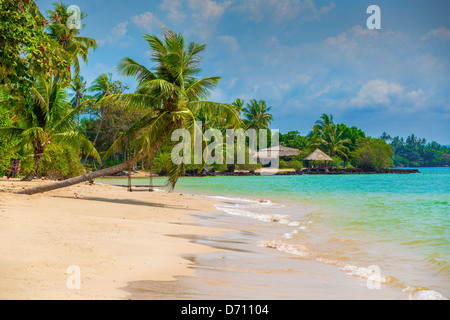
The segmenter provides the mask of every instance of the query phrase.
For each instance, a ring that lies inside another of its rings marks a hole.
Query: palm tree
[[[252,99],[242,111],[246,119],[244,121],[246,124],[247,128],[250,128],[258,130],[261,129],[268,129],[273,119],[273,115],[269,113],[272,107],[267,107],[265,101],[261,100],[257,101],[256,99]]]
[[[114,83],[112,79],[112,73],[104,74],[97,77],[94,81],[90,88],[90,92],[96,92],[94,96],[96,101],[96,105],[99,110],[99,114],[100,122],[98,126],[97,131],[93,143],[96,144],[100,132],[102,127],[104,117],[103,117],[106,106],[100,103],[102,99],[108,96],[113,93],[114,87]],[[86,158],[85,162],[88,159]]]
[[[313,145],[321,147],[325,151],[331,156],[337,155],[343,157],[344,159],[348,159],[349,150],[346,144],[350,143],[350,139],[344,139],[343,133],[333,121],[333,115],[322,114],[321,119],[317,120],[315,125],[313,129],[312,139]]]
[[[59,145],[63,144],[77,148],[98,158],[99,156],[92,143],[77,131],[73,129],[75,125],[74,118],[83,106],[83,103],[72,110],[71,109],[67,94],[57,81],[48,78],[40,77],[32,89],[32,98],[30,103],[23,101],[16,105],[17,112],[20,116],[15,126],[0,128],[0,134],[10,134],[19,138],[19,142],[17,146],[17,150],[31,150],[34,157],[34,164],[33,169],[30,174],[23,179],[30,182],[38,171],[41,160],[46,148],[50,144]]]
[[[334,126],[333,117],[333,115],[332,114],[328,115],[324,113],[319,120],[318,119],[315,123],[314,129],[316,130],[317,128],[319,131],[324,129],[325,128],[330,126]]]
[[[237,98],[231,105],[233,106],[238,113],[240,115],[242,111],[244,104],[244,100],[239,98]]]
[[[72,105],[72,108],[75,109],[79,106],[81,105],[81,103],[86,96],[88,89],[86,85],[86,80],[85,82],[83,77],[78,75],[74,79],[71,84],[70,88],[73,94],[73,97],[71,101]],[[77,123],[77,130],[79,129],[80,123],[80,114],[79,112],[77,116],[78,116]]]
[[[119,165],[101,170],[62,182],[21,191],[27,194],[47,191],[71,185],[127,169],[147,155],[154,157],[164,141],[177,129],[187,129],[192,133],[197,115],[202,115],[208,118],[218,117],[225,119],[231,124],[237,127],[241,125],[239,115],[230,105],[205,100],[220,81],[220,77],[208,77],[197,80],[196,75],[200,72],[201,53],[206,49],[205,45],[192,42],[186,45],[183,35],[164,28],[162,40],[155,35],[143,35],[149,45],[152,52],[152,60],[156,65],[150,70],[127,56],[119,64],[119,69],[124,75],[136,77],[138,85],[136,93],[123,93],[119,95],[111,95],[103,99],[102,103],[117,102],[131,108],[139,108],[146,113],[143,117],[126,131],[113,145],[107,154],[111,154],[120,148],[124,140],[132,140],[137,152],[135,157]],[[168,173],[168,186],[174,188],[184,164],[176,165],[171,162],[171,168]]]
[[[90,49],[96,50],[97,46],[97,42],[91,38],[79,36],[81,29],[77,29],[75,28],[71,29],[67,26],[67,22],[69,15],[67,12],[67,6],[61,2],[59,3],[54,3],[54,10],[48,10],[47,13],[48,17],[51,22],[48,27],[50,37],[57,41],[61,45],[63,49],[69,53],[72,58],[72,62],[71,64],[75,69],[75,75],[78,75],[80,71],[79,57],[87,64],[88,62],[88,54]],[[85,13],[81,13],[80,19],[82,20],[87,16]]]

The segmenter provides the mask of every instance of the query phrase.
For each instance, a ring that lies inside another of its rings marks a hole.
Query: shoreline
[[[3,232],[8,225],[8,219],[14,218],[14,211],[5,216],[5,209],[14,208],[23,216],[31,206],[33,211],[28,220],[20,220],[26,227],[12,224],[17,228],[9,231],[10,238],[18,231],[44,227],[51,221],[50,230],[57,231],[51,238],[62,238],[70,253],[82,261],[70,265],[80,265],[82,277],[81,291],[67,289],[65,281],[68,277],[59,260],[54,257],[37,265],[28,262],[24,254],[14,256],[15,264],[8,265],[7,258],[0,262],[0,271],[3,276],[6,270],[18,272],[9,274],[0,283],[0,298],[7,299],[134,299],[169,300],[192,299],[249,299],[254,297],[268,299],[408,299],[397,283],[395,289],[383,284],[383,290],[368,291],[363,271],[369,264],[348,265],[332,262],[313,252],[305,251],[302,245],[291,242],[289,235],[300,235],[304,227],[300,220],[286,221],[284,201],[276,203],[249,195],[244,198],[233,196],[204,195],[196,193],[162,192],[127,192],[122,188],[104,184],[90,185],[86,183],[42,194],[9,199],[9,205],[5,206],[5,195],[15,195],[11,193],[3,193],[5,186],[24,187],[27,183],[0,180],[0,237],[4,244],[7,237]],[[73,251],[73,245],[85,246],[90,239],[105,240],[97,234],[87,237],[77,237],[80,228],[94,233],[100,225],[102,235],[108,235],[103,248],[93,245],[90,252]],[[31,286],[34,296],[23,298],[25,291],[17,291],[13,297],[4,297],[8,283],[24,289]],[[26,240],[30,237],[13,244],[18,246],[22,243],[32,252],[43,248],[38,236],[34,242]],[[108,245],[116,246],[109,257],[98,256],[99,249],[109,249]],[[49,252],[62,256],[60,251],[45,247],[41,259],[45,258]],[[54,221],[63,206],[68,207],[65,217]],[[82,264],[86,254],[95,259],[90,265]],[[434,297],[441,298],[440,293],[428,290]],[[30,199],[16,206],[13,201]],[[10,257],[1,247],[1,257]],[[99,279],[93,279],[89,274],[101,275]],[[79,224],[92,223],[96,226],[83,226]],[[39,278],[34,275],[35,270],[42,274]],[[53,248],[59,245],[54,241],[50,243]],[[70,216],[76,217],[78,224],[74,223]],[[35,219],[36,212],[44,217]],[[418,295],[429,294],[425,291],[419,291]],[[30,183],[49,183],[44,181],[34,181]],[[241,212],[227,212],[227,208]],[[56,271],[58,279],[52,279]],[[81,214],[76,210],[87,210]],[[40,209],[52,211],[42,213]],[[129,220],[134,220],[134,224],[128,224]],[[302,205],[299,212],[306,208]],[[417,293],[411,292],[410,298]]]
[[[362,174],[409,174],[420,173],[418,168],[411,169],[409,168],[396,168],[376,170],[364,170],[359,168],[347,169],[338,169],[334,168],[327,171],[324,169],[316,169],[303,169],[299,170],[291,169],[278,169],[274,175],[339,175]],[[260,169],[254,171],[236,170],[233,172],[211,170],[207,171],[203,169],[200,173],[190,170],[182,177],[195,177],[218,176],[263,176]],[[144,171],[134,171],[131,175],[132,178],[140,178],[149,177],[149,173]],[[128,172],[124,171],[113,175],[103,177],[106,178],[128,177]],[[165,177],[165,175],[160,175],[156,173],[153,173],[153,177]]]
[[[196,225],[195,214],[216,212],[216,200],[183,194],[156,191],[151,193],[135,192],[131,193],[115,186],[82,184],[46,193],[29,196],[12,193],[28,186],[49,182],[45,181],[22,182],[15,180],[0,179],[0,264],[0,299],[10,300],[23,299],[127,299],[131,293],[126,289],[130,282],[144,280],[170,282],[184,276],[195,277],[195,271],[191,268],[192,262],[184,257],[191,255],[216,252],[218,249],[195,243],[179,236],[184,234],[201,235],[218,235],[224,232],[220,229]]]

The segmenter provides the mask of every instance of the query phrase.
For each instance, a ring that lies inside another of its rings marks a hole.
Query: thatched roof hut
[[[313,167],[317,167],[316,163],[318,163],[318,167],[321,168],[328,170],[329,164],[331,162],[333,162],[333,159],[319,149],[316,149],[315,151],[305,158],[304,157],[304,161],[307,163],[307,167],[311,169]]]
[[[254,158],[259,157],[257,158],[264,159],[273,159],[279,157],[277,158],[292,157],[296,156],[301,152],[298,149],[281,146],[276,146],[269,148],[263,149],[253,155]]]
[[[316,149],[315,151],[305,158],[303,159],[306,161],[332,161],[334,160],[322,151],[320,149]]]

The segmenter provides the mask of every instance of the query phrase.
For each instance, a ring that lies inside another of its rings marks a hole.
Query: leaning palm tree
[[[84,104],[80,104],[76,109],[71,109],[67,94],[59,82],[52,79],[40,77],[31,89],[32,95],[30,102],[22,101],[16,105],[16,113],[20,115],[17,119],[15,126],[0,128],[0,134],[12,135],[19,138],[19,142],[15,149],[20,150],[30,150],[34,158],[34,163],[33,168],[30,173],[24,180],[31,181],[39,170],[39,166],[46,149],[49,144],[58,145],[63,145],[75,147],[100,159],[99,155],[90,141],[76,130],[74,130],[75,124],[74,120],[77,114]]]
[[[264,100],[260,100],[252,99],[242,111],[246,119],[244,121],[248,128],[257,129],[255,130],[262,129],[268,129],[273,119],[273,115],[269,113],[272,107],[267,107],[267,106]]]
[[[206,49],[205,45],[192,42],[186,44],[183,36],[168,29],[164,29],[162,39],[154,35],[143,35],[150,47],[154,66],[151,70],[130,58],[124,58],[119,64],[119,70],[125,75],[135,77],[138,85],[135,93],[124,93],[104,98],[102,103],[108,104],[112,101],[130,108],[138,108],[146,114],[137,122],[119,137],[107,153],[111,154],[119,149],[123,141],[128,140],[132,142],[134,147],[137,152],[135,157],[119,165],[54,184],[25,190],[21,193],[30,194],[47,191],[68,186],[99,177],[125,170],[146,156],[154,157],[164,141],[170,140],[171,133],[177,129],[187,129],[192,133],[195,129],[194,122],[200,114],[210,119],[217,117],[226,119],[229,124],[237,127],[241,125],[239,116],[231,105],[205,100],[220,81],[220,77],[195,78],[200,71],[201,53]],[[176,165],[171,162],[169,171],[168,186],[173,189],[184,167],[183,163]]]
[[[78,75],[80,71],[80,64],[79,59],[81,58],[87,65],[88,61],[88,54],[90,49],[96,50],[97,46],[97,42],[91,38],[78,35],[82,29],[70,28],[66,25],[70,15],[67,11],[67,6],[61,2],[59,3],[54,3],[54,10],[48,10],[47,13],[48,17],[51,22],[48,27],[50,37],[57,41],[61,45],[63,49],[69,53],[72,59],[71,65],[75,67],[75,75]],[[81,13],[80,20],[82,20],[87,16],[85,13]],[[83,28],[84,24],[80,27]]]

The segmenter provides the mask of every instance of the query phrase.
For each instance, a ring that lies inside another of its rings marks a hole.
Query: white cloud
[[[134,24],[139,28],[144,30],[149,33],[151,33],[155,32],[155,29],[159,29],[160,28],[162,24],[161,22],[152,12],[148,11],[139,15],[133,16],[131,19]]]
[[[200,37],[203,41],[207,41],[213,38],[217,25],[225,11],[232,3],[231,1],[226,1],[222,2],[210,0],[187,0],[189,6],[191,10],[192,18],[191,28],[188,29],[187,33],[195,34]]]
[[[450,41],[450,30],[443,26],[437,29],[434,29],[430,31],[423,36],[421,38],[422,41],[426,41],[434,38],[443,41]]]
[[[217,37],[217,40],[224,44],[230,52],[235,53],[239,52],[240,48],[240,46],[236,38],[232,36],[228,35],[224,35]]]
[[[358,93],[357,97],[350,100],[350,103],[360,107],[374,105],[386,105],[390,104],[392,98],[402,96],[404,93],[404,88],[400,85],[396,83],[390,83],[385,80],[378,80],[380,79],[370,81],[362,86],[362,87]]]
[[[349,100],[349,106],[356,106],[360,108],[386,107],[392,111],[410,112],[419,110],[423,106],[424,98],[422,89],[407,91],[405,87],[395,82],[389,82],[386,80],[376,79],[368,82],[362,86],[357,95],[357,96]]]
[[[124,37],[127,33],[127,28],[128,22],[124,22],[116,25],[111,31],[112,36],[116,39],[119,39]]]
[[[184,21],[186,17],[186,15],[183,11],[182,4],[181,0],[164,0],[162,4],[160,6],[161,10],[166,11],[167,13],[167,17],[173,21],[177,23],[180,23]]]
[[[327,15],[336,5],[332,2],[329,5],[318,8],[313,0],[243,0],[240,5],[236,6],[237,10],[245,13],[248,20],[260,23],[266,18],[273,18],[277,23],[286,22],[300,17],[304,21],[320,20],[322,17]]]
[[[220,2],[211,0],[188,0],[189,5],[193,11],[194,18],[200,18],[206,20],[212,19],[216,19],[222,16],[224,12],[232,3],[231,1]]]
[[[128,29],[128,22],[121,22],[123,23],[119,23],[112,28],[109,35],[107,35],[105,39],[102,39],[98,41],[99,45],[101,46],[107,43],[113,44],[117,44],[122,47],[126,47],[132,44],[133,39],[127,35]]]

